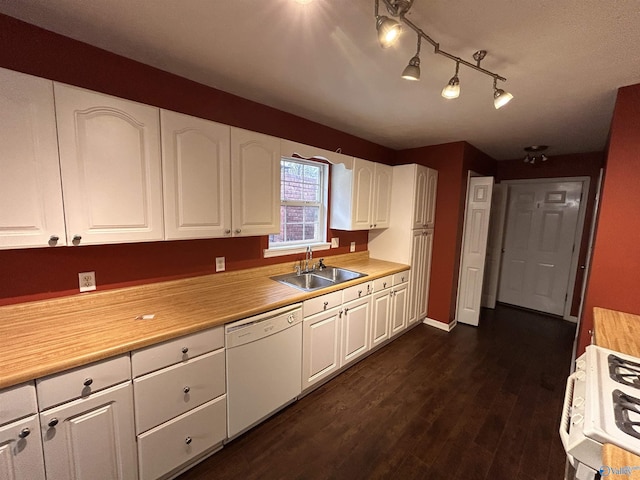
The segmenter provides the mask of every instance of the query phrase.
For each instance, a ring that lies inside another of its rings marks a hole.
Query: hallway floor
[[[561,480],[564,474],[565,456],[558,432],[565,383],[568,376],[575,325],[556,318],[499,305],[495,311],[485,310],[479,328],[458,324],[450,334],[425,325],[418,326],[257,427],[227,445],[219,452],[181,476],[179,480],[222,479],[424,479]]]

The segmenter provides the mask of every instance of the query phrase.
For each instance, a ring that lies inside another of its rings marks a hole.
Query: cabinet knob
[[[363,292],[361,291],[363,290],[358,290],[358,297],[361,297]]]
[[[295,322],[295,318],[292,314],[288,316],[287,320],[289,324],[293,324],[294,320]]]
[[[59,240],[59,236],[55,235],[51,235],[49,241],[53,243],[57,242]]]
[[[93,383],[93,379],[89,377],[84,380],[83,384],[85,387],[89,387]]]
[[[372,224],[370,224],[370,228],[373,228],[375,226]]]
[[[73,236],[72,241],[75,243],[79,243],[81,241],[82,237],[82,236],[77,234]]]
[[[344,311],[344,313],[346,316],[349,310],[349,308],[345,308]]]
[[[235,233],[238,234],[242,233],[241,232],[241,229],[235,229]]]
[[[188,436],[187,436],[185,440],[185,443],[188,445],[192,443],[192,438]]]
[[[401,278],[401,282],[404,282],[405,281],[405,277],[403,275]]]
[[[18,433],[19,438],[23,439],[29,436],[31,432],[29,428],[27,427],[26,427],[22,429],[19,434]]]
[[[383,288],[386,288],[387,284],[387,282],[383,282]]]
[[[231,230],[230,229],[226,229],[225,232],[225,234],[230,234],[231,232]]]
[[[48,422],[48,426],[51,428],[54,428],[59,422],[59,420],[58,419],[54,417]]]
[[[189,350],[189,348],[187,347],[183,347],[181,350],[181,351],[183,354],[187,354]]]
[[[185,386],[183,389],[183,391],[186,395],[187,394],[190,392],[190,388],[189,386]]]
[[[326,300],[323,305],[323,309],[326,310],[329,304],[328,300],[327,302]]]
[[[373,226],[374,228],[377,227],[377,224],[374,224]]]

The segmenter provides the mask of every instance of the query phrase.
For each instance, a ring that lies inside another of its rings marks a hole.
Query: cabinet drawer
[[[224,346],[224,331],[222,326],[184,336],[132,352],[131,358],[133,378],[187,360],[196,356],[216,350]]]
[[[332,308],[341,305],[342,301],[342,291],[337,291],[307,300],[303,301],[303,312],[304,318],[314,314],[331,309]]]
[[[365,282],[360,284],[349,287],[343,290],[343,304],[353,300],[364,297],[372,293],[372,282]]]
[[[183,465],[221,442],[226,438],[226,396],[222,396],[188,412],[143,434],[138,436],[138,451],[140,475],[141,480],[157,479]]]
[[[7,423],[37,412],[35,388],[33,381],[8,388],[0,391],[0,425]]]
[[[393,282],[392,282],[394,286],[402,284],[408,282],[409,278],[410,271],[409,270],[405,270],[405,271],[400,272],[393,275]]]
[[[36,380],[36,386],[40,411],[53,406],[81,397],[86,397],[92,393],[131,379],[130,360],[128,353],[120,356],[87,365]]]
[[[373,280],[373,288],[374,292],[378,292],[384,289],[389,288],[392,286],[393,278],[392,274],[384,277]]]
[[[136,431],[139,433],[143,432],[225,393],[225,358],[223,348],[219,350],[149,374],[134,380]]]

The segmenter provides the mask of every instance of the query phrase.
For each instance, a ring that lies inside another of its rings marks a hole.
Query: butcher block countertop
[[[599,346],[640,358],[640,316],[602,308],[594,307],[594,333],[595,344]],[[605,444],[602,451],[603,466],[618,469],[630,467],[628,475],[612,475],[612,478],[640,479],[640,457],[613,445]]]
[[[191,333],[257,314],[408,269],[407,265],[371,259],[366,251],[327,258],[327,265],[343,267],[363,273],[369,276],[311,292],[305,292],[270,279],[271,276],[293,271],[293,262],[271,266],[209,275],[113,290],[86,293],[61,298],[0,307],[0,336],[5,344],[5,351],[0,357],[0,389]],[[143,315],[155,315],[151,320],[139,319]]]

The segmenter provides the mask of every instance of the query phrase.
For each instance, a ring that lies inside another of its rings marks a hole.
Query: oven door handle
[[[573,400],[574,387],[578,372],[576,371],[568,377],[565,392],[560,426],[559,431],[562,443],[568,458],[569,458],[571,464],[574,465],[574,458],[568,453],[569,447],[569,440],[571,424],[571,411]]]

